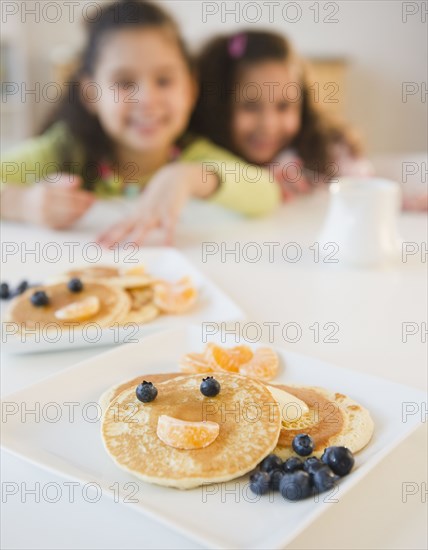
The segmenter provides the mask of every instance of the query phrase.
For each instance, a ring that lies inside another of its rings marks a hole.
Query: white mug
[[[345,177],[330,185],[330,204],[324,225],[319,238],[320,245],[332,242],[338,245],[337,257],[339,261],[349,265],[366,266],[378,266],[397,261],[400,256],[401,241],[397,226],[398,215],[401,207],[401,190],[398,183],[386,179],[376,178],[359,178]]]

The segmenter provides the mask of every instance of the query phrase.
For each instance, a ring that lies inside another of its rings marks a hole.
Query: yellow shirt
[[[201,163],[204,171],[218,175],[220,186],[207,200],[249,216],[256,216],[269,213],[279,203],[280,197],[279,187],[266,169],[246,163],[231,153],[202,138],[197,138],[181,152],[177,160],[186,163]],[[1,184],[31,184],[51,178],[54,182],[55,175],[61,171],[62,163],[60,151],[67,147],[73,164],[80,167],[84,156],[83,151],[73,138],[63,122],[58,122],[41,135],[28,140],[2,155],[1,168]],[[125,187],[123,181],[116,177],[99,177],[95,183],[94,189],[96,194],[102,196],[117,195],[123,193]],[[138,190],[146,185],[151,177],[138,182]],[[72,170],[68,172],[79,173]]]

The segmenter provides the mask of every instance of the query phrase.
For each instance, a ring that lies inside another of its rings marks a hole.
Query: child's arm
[[[57,124],[41,136],[28,140],[13,150],[2,155],[1,170],[1,217],[7,220],[45,225],[56,229],[68,227],[80,218],[94,202],[94,196],[86,191],[80,189],[82,182],[79,176],[59,172],[60,166],[58,151],[58,144],[67,138],[63,124]]]
[[[211,195],[219,184],[217,175],[209,174],[203,179],[201,163],[172,163],[159,170],[151,180],[139,198],[136,210],[133,216],[129,216],[124,220],[107,229],[98,237],[98,241],[102,246],[109,247],[124,240],[141,245],[152,230],[159,230],[163,237],[164,244],[168,245],[172,244],[176,225],[181,211],[184,205],[190,197],[205,198]]]
[[[45,181],[29,186],[25,186],[10,184],[3,186],[1,192],[1,217],[8,220],[46,226],[55,229],[64,229],[69,227],[85,214],[92,205],[95,199],[93,194],[79,189],[81,185],[81,177],[70,174],[61,174],[57,182],[53,184]]]
[[[278,204],[280,200],[280,193],[273,176],[267,169],[249,164],[222,148],[205,139],[200,138],[191,144],[182,154],[181,161],[186,162],[201,162],[203,180],[209,175],[215,175],[218,179],[219,183],[218,187],[212,195],[208,197],[211,202],[227,207],[249,216],[257,216],[264,215],[272,211]]]
[[[141,245],[152,230],[156,229],[162,231],[164,244],[172,244],[175,229],[181,211],[186,201],[191,197],[206,199],[248,215],[261,215],[270,211],[279,203],[279,191],[277,185],[266,170],[248,165],[235,156],[205,140],[196,140],[182,155],[179,162],[168,165],[157,172],[141,195],[135,214],[105,231],[99,236],[98,241],[101,245],[108,247],[125,240]]]

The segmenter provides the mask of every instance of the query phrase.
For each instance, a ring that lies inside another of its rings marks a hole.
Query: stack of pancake
[[[67,272],[50,280],[48,284],[30,288],[12,300],[6,316],[6,321],[15,323],[21,332],[47,329],[55,327],[69,328],[71,323],[75,326],[90,323],[95,323],[102,328],[110,327],[116,324],[123,325],[134,323],[140,325],[150,322],[161,314],[182,312],[190,308],[196,300],[197,293],[190,280],[186,278],[176,283],[170,283],[153,278],[140,266],[126,270],[122,270],[115,267],[91,266]],[[42,307],[37,307],[30,301],[34,293],[40,291],[45,292],[49,302]],[[67,283],[74,279],[81,281],[83,288],[78,292],[71,292]],[[95,311],[90,309],[85,313],[84,304],[88,298],[95,299],[99,306]],[[58,311],[63,309],[76,303],[76,316],[73,318],[73,306],[67,318],[58,315]],[[187,293],[183,300],[183,292]]]
[[[99,400],[103,410],[102,437],[107,452],[118,466],[147,482],[183,489],[188,489],[208,483],[227,481],[244,475],[252,470],[272,451],[283,459],[295,455],[291,445],[294,436],[300,433],[310,434],[314,442],[314,456],[320,456],[326,447],[335,445],[348,447],[354,454],[366,446],[372,435],[374,427],[369,411],[345,395],[310,386],[272,385],[253,378],[233,373],[217,372],[213,375],[222,388],[216,397],[205,397],[200,390],[203,375],[174,373],[140,376],[108,389]],[[215,422],[219,425],[219,435],[209,446],[188,450],[169,445],[160,438],[157,430],[159,418],[165,416],[192,423]],[[137,399],[136,388],[143,380],[155,384],[158,394],[154,401],[142,403]],[[284,411],[294,404],[299,413],[291,418]]]

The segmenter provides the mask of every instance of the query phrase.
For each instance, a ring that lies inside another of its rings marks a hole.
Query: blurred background
[[[324,107],[355,125],[363,136],[369,156],[378,160],[422,154],[427,148],[427,2],[373,1],[327,1],[274,2],[159,0],[177,19],[192,49],[196,50],[211,35],[242,29],[267,28],[285,33],[291,39],[299,53],[312,62],[312,78]],[[37,132],[57,100],[58,85],[67,80],[85,36],[81,19],[93,17],[101,0],[12,1],[3,0],[1,46],[2,71],[1,132],[3,149]]]

